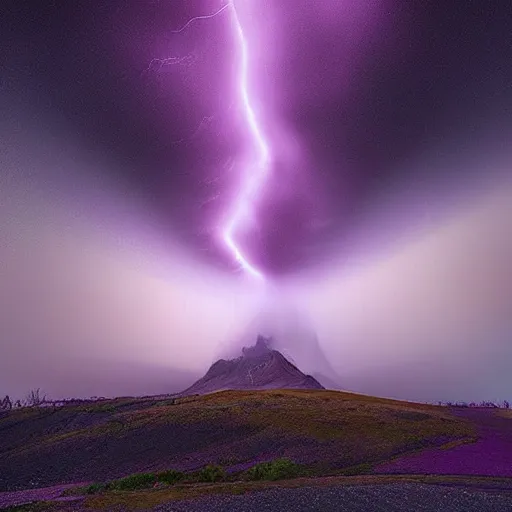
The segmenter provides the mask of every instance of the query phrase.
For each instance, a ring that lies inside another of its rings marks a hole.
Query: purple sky
[[[417,400],[508,399],[512,380],[505,361],[510,360],[512,327],[512,196],[511,159],[512,52],[508,35],[511,20],[507,2],[494,2],[492,8],[470,3],[462,11],[456,2],[412,2],[376,1],[236,0],[236,6],[248,43],[251,100],[271,151],[268,178],[254,204],[251,222],[239,242],[272,283],[272,295],[303,312],[343,386],[356,391]],[[4,48],[0,93],[0,392],[20,396],[38,386],[53,396],[139,394],[181,390],[206,370],[225,343],[234,343],[264,308],[270,294],[242,273],[218,236],[255,152],[237,93],[240,54],[228,10],[173,34],[192,17],[216,12],[223,4],[217,0],[55,2],[11,2],[0,22],[0,39]],[[152,59],[177,59],[162,66]]]

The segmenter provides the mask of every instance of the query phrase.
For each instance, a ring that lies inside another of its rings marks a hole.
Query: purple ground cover
[[[489,409],[456,409],[453,414],[468,419],[477,425],[479,438],[477,442],[470,444],[464,444],[448,449],[427,449],[415,454],[408,455],[380,464],[374,468],[374,473],[413,474],[434,474],[498,476],[512,477],[512,419],[497,416],[495,410]]]
[[[77,486],[85,485],[85,483],[79,483],[77,484],[73,484],[61,485],[44,488],[10,492],[0,492],[0,509],[18,506],[39,501],[45,501],[49,500],[56,501],[80,501],[82,497],[60,497],[64,491]]]

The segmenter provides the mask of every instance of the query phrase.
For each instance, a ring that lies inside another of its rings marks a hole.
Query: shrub
[[[96,494],[101,492],[107,489],[107,485],[104,483],[94,483],[87,486],[84,490],[85,494]]]
[[[198,481],[203,482],[215,482],[224,480],[226,477],[226,473],[224,469],[220,466],[216,465],[208,465],[200,470],[197,475]]]
[[[297,477],[300,473],[300,466],[287,458],[281,458],[268,462],[260,463],[253,466],[247,470],[246,475],[252,480],[276,480]]]
[[[179,471],[172,469],[167,470],[157,474],[157,481],[172,485],[184,479],[185,474]]]
[[[116,490],[135,490],[152,487],[156,483],[157,479],[153,473],[137,473],[111,482],[109,488]]]

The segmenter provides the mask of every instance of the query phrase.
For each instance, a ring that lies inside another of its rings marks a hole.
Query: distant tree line
[[[501,402],[484,401],[478,402],[467,402],[461,401],[455,402],[449,401],[443,402],[441,401],[437,402],[437,405],[451,407],[459,407],[482,408],[489,408],[510,409],[510,405],[509,401],[505,400]]]

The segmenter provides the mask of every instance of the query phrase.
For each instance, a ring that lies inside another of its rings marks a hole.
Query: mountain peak
[[[325,389],[314,377],[305,374],[292,364],[279,352],[271,348],[271,339],[258,334],[255,345],[242,348],[242,356],[231,360],[220,359],[211,366],[205,375],[190,387],[179,395],[204,394],[229,389],[277,389],[282,388]]]
[[[267,354],[273,350],[270,347],[271,338],[266,338],[260,334],[257,337],[256,344],[250,347],[245,347],[241,350],[244,357],[256,357]]]

